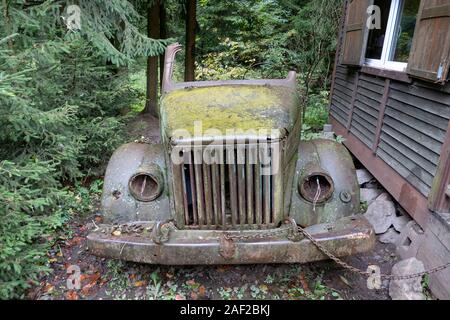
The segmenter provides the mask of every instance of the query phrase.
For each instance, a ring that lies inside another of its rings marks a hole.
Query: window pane
[[[381,10],[381,29],[371,29],[369,32],[368,42],[367,45],[366,58],[373,59],[381,59],[386,32],[387,26],[390,10],[392,0],[385,1],[387,0],[375,0],[373,5],[379,6]]]
[[[393,54],[390,55],[392,61],[401,62],[408,62],[408,60],[412,44],[416,21],[417,16],[419,9],[420,4],[420,0],[403,0],[403,5],[399,22],[396,27],[394,34],[393,50]]]

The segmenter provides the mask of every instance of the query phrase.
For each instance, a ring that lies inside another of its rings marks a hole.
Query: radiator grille
[[[181,192],[181,196],[175,197],[176,207],[181,208],[180,213],[185,226],[191,228],[218,229],[275,227],[280,221],[281,205],[280,201],[282,197],[275,194],[282,189],[282,177],[280,165],[281,152],[273,152],[275,145],[243,144],[225,148],[219,147],[196,147],[184,152],[183,163],[174,166],[174,179],[175,189]],[[263,154],[270,159],[269,163],[258,156]],[[222,153],[216,157],[220,161],[215,161],[214,158],[218,151]]]

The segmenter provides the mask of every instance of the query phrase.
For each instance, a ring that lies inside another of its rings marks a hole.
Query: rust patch
[[[233,258],[235,254],[236,250],[236,246],[233,240],[227,237],[227,235],[224,235],[220,237],[220,244],[219,253],[224,259],[229,260]]]

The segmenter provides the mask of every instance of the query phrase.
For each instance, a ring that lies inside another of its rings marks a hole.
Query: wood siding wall
[[[414,43],[408,67],[407,73],[370,68],[362,64],[355,66],[356,58],[347,56],[349,51],[344,48],[354,48],[356,53],[360,54],[360,43],[348,37],[349,22],[361,17],[360,4],[367,4],[369,0],[346,0],[344,7],[345,13],[338,41],[330,100],[330,122],[334,127],[335,132],[345,138],[344,143],[358,160],[359,159],[388,191],[424,228],[430,211],[450,212],[450,133],[450,81],[443,85],[449,71],[450,59],[450,0],[422,0],[415,31]]]
[[[330,115],[332,120],[342,128],[337,131],[346,138],[351,136],[359,141],[365,148],[364,152],[371,153],[374,158],[382,161],[394,171],[421,195],[421,201],[426,203],[431,192],[443,151],[443,146],[447,139],[450,116],[450,89],[448,84],[445,86],[428,84],[418,80],[407,83],[365,73],[359,68],[352,68],[337,64],[335,72],[334,83],[330,101]],[[346,140],[345,145],[353,152],[355,147]]]

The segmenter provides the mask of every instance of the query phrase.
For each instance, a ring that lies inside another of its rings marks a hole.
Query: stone
[[[386,192],[384,192],[380,194],[377,199],[378,200],[392,201],[392,197]]]
[[[335,133],[333,131],[332,125],[330,124],[325,124],[323,128],[322,135],[323,138],[326,139],[332,139],[332,141],[335,137]]]
[[[412,219],[407,216],[403,215],[402,216],[398,216],[394,219],[393,224],[394,227],[396,231],[401,232],[403,229]]]
[[[322,134],[322,138],[325,139],[334,140],[335,138],[335,133],[333,132],[323,132]]]
[[[387,244],[396,244],[400,235],[395,229],[391,227],[388,231],[379,237],[379,241],[382,243]]]
[[[397,254],[403,259],[407,259],[412,257],[416,257],[419,248],[422,244],[424,239],[424,233],[418,224],[414,221],[409,221],[406,225],[402,230],[396,244],[397,248],[396,249]]]
[[[370,222],[373,227],[376,234],[382,234],[386,232],[393,223],[393,221],[396,216],[396,212],[395,208],[394,203],[390,201],[382,200],[377,199],[371,204],[369,206],[366,213],[364,215],[369,222]]]
[[[375,189],[361,188],[360,191],[360,201],[362,202],[366,202],[370,205],[382,192],[383,191],[379,189]]]
[[[362,185],[368,182],[369,182],[375,178],[370,174],[368,170],[364,169],[358,169],[356,171],[358,182],[361,186]]]
[[[333,128],[331,124],[325,124],[323,127],[323,132],[328,132],[328,133],[333,131]]]
[[[365,187],[363,188],[372,189],[380,189],[381,185],[375,180],[371,180],[373,181],[368,182],[363,185]]]
[[[416,277],[416,278],[401,280],[391,280],[389,286],[389,293],[390,297],[394,300],[425,300],[426,298],[423,293],[422,282],[422,277]],[[425,271],[424,264],[419,260],[414,257],[399,262],[394,265],[392,269],[392,275],[397,276],[404,276],[413,274]]]

